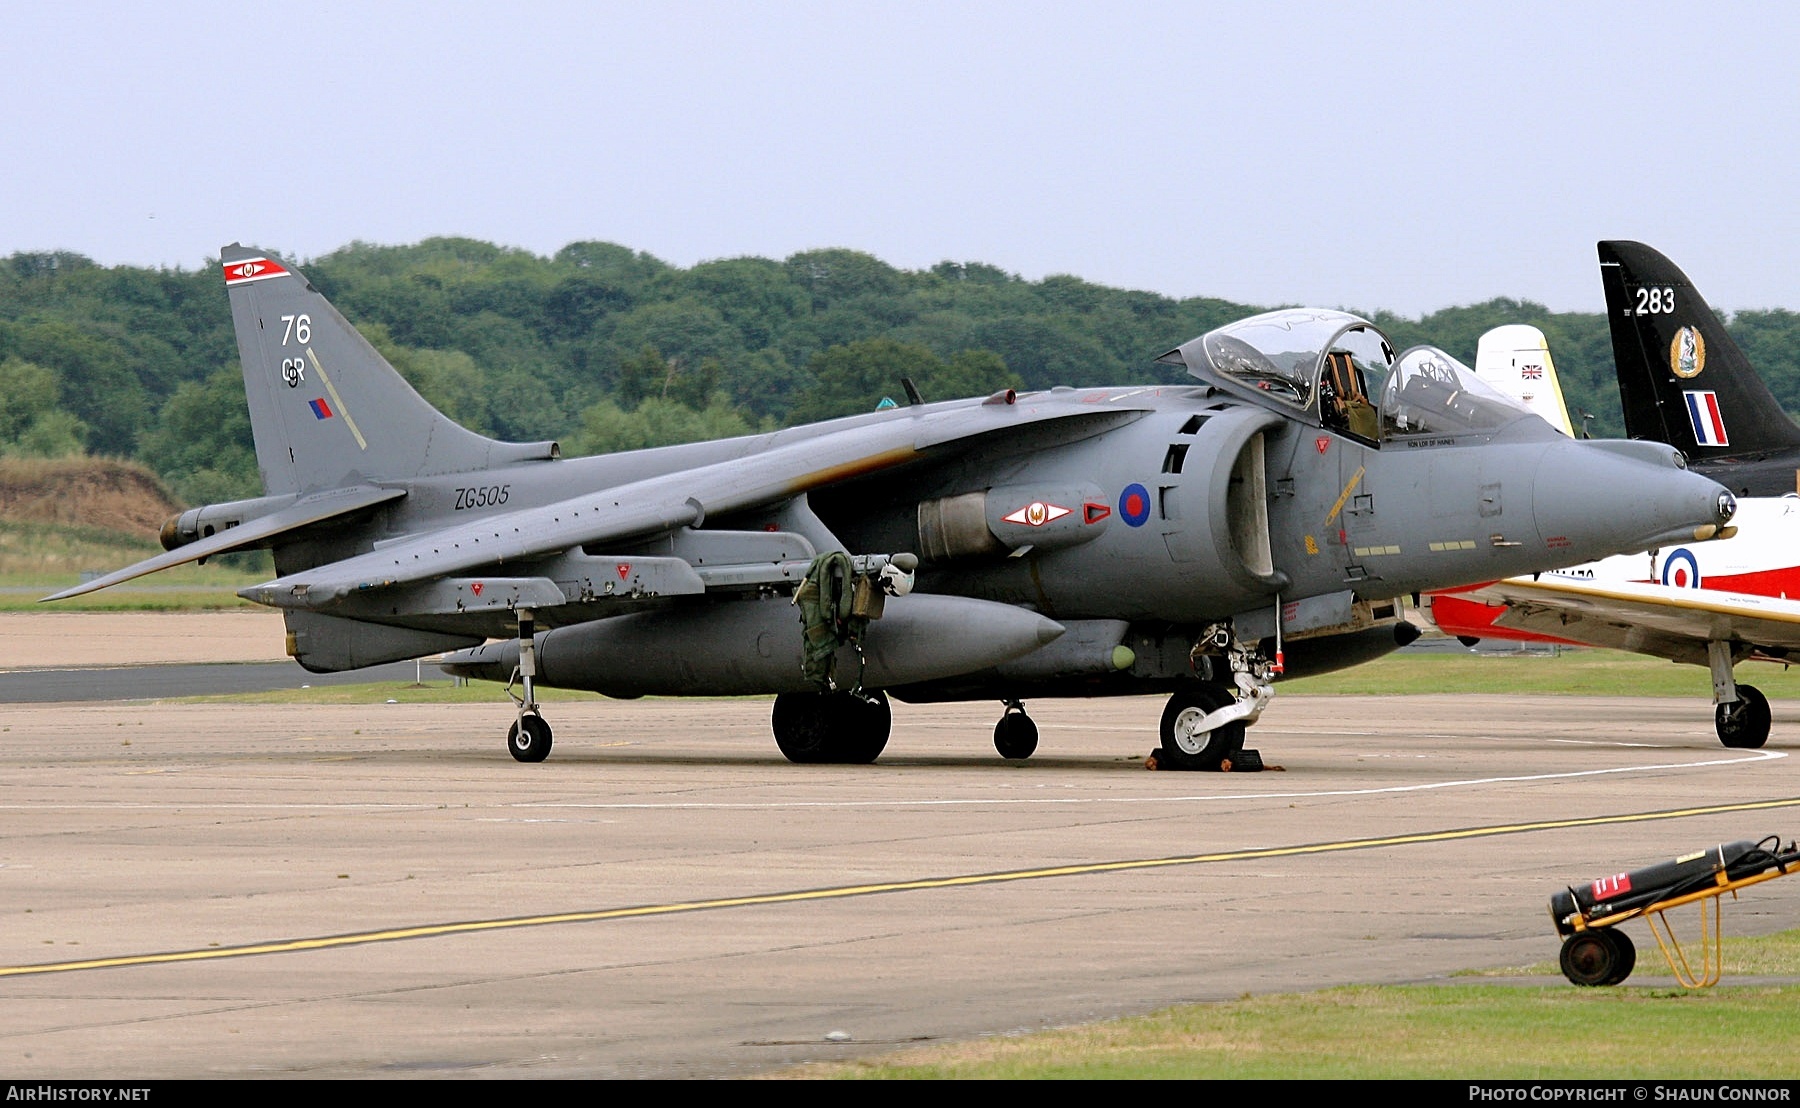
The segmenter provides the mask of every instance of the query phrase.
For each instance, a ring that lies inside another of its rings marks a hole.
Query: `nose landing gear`
[[[1211,725],[1208,720],[1223,709],[1236,704],[1235,698],[1223,686],[1206,683],[1173,693],[1163,713],[1160,728],[1160,747],[1157,759],[1158,768],[1217,771],[1243,747],[1246,729],[1242,719]]]
[[[1230,671],[1235,689],[1213,681],[1201,682],[1173,693],[1165,708],[1160,725],[1160,746],[1155,759],[1156,768],[1191,770],[1261,769],[1261,759],[1243,748],[1246,727],[1256,721],[1273,696],[1274,669],[1257,644],[1239,640],[1228,624],[1217,624],[1205,630],[1193,650],[1196,661],[1222,656]]]

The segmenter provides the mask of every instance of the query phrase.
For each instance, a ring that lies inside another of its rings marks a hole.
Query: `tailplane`
[[[294,267],[263,252],[233,244],[222,249],[221,260],[238,341],[258,462],[266,494],[307,493],[346,486],[457,473],[558,456],[555,442],[524,444],[495,441],[459,426],[424,400]]]
[[[1598,252],[1627,436],[1670,443],[1698,462],[1800,447],[1800,433],[1714,313],[1682,271],[1658,251],[1635,241],[1600,241]]]

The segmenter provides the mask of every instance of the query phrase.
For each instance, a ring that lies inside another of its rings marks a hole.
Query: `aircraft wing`
[[[1144,409],[1127,405],[1094,406],[1050,399],[1014,401],[1004,394],[985,402],[936,411],[897,409],[891,418],[791,441],[752,455],[584,493],[551,504],[503,512],[379,545],[374,551],[241,590],[246,599],[280,608],[320,610],[354,596],[472,571],[487,572],[582,547],[623,542],[702,524],[706,518],[778,502],[840,481],[893,468],[991,436],[1047,423],[1061,440],[1072,441],[1140,418]],[[534,604],[545,604],[541,589]]]
[[[1495,621],[1497,626],[1539,633],[1575,642],[1636,652],[1683,662],[1705,664],[1708,641],[1739,642],[1762,648],[1800,648],[1800,601],[1745,593],[1634,582],[1601,584],[1546,578],[1510,578],[1468,592],[1469,599],[1504,604],[1508,610]]]

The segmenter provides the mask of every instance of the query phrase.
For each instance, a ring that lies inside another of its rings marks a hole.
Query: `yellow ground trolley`
[[[1742,888],[1800,871],[1800,854],[1792,840],[1783,848],[1777,835],[1756,841],[1744,840],[1719,845],[1636,870],[1598,879],[1583,886],[1572,886],[1551,896],[1548,909],[1559,934],[1564,937],[1560,955],[1561,970],[1572,983],[1581,986],[1618,985],[1629,976],[1636,962],[1636,948],[1629,935],[1616,926],[1631,919],[1645,918],[1675,978],[1686,987],[1703,988],[1716,984],[1721,975],[1721,901],[1727,893],[1734,898]],[[1699,905],[1699,965],[1692,963],[1665,914],[1686,905]]]

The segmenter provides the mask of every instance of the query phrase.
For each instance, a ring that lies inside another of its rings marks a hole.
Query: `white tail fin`
[[[1485,333],[1479,340],[1475,371],[1482,380],[1517,400],[1569,437],[1575,437],[1544,333],[1533,325],[1515,324],[1497,327]]]

